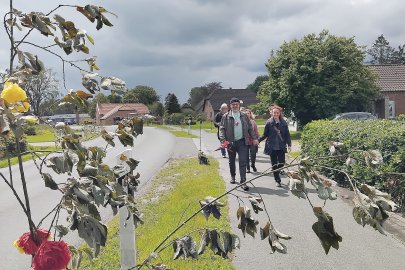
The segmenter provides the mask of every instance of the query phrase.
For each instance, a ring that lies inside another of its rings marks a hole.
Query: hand
[[[287,149],[288,152],[291,152],[291,146],[288,146]]]
[[[257,140],[253,140],[253,144],[256,146],[259,145],[259,141],[256,139]]]

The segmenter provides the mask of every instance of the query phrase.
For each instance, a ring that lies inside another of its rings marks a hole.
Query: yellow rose
[[[4,85],[3,91],[1,93],[1,98],[5,100],[8,104],[13,104],[17,102],[22,102],[28,99],[25,91],[19,86],[18,85],[11,82],[6,82]]]
[[[18,112],[23,113],[28,111],[30,107],[30,103],[26,102],[21,102],[23,103],[16,104],[12,110],[12,112]]]

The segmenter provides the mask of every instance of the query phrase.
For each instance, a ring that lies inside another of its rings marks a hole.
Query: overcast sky
[[[258,76],[266,73],[265,64],[272,49],[277,50],[283,42],[301,38],[310,33],[318,33],[324,29],[337,36],[354,37],[357,44],[370,47],[379,35],[383,34],[394,48],[405,43],[404,19],[405,7],[403,0],[206,0],[96,0],[92,1],[14,0],[14,7],[24,12],[35,11],[48,12],[59,4],[92,4],[102,6],[118,15],[119,18],[106,14],[115,27],[104,27],[99,31],[78,12],[69,11],[69,8],[59,9],[56,13],[76,22],[76,27],[85,29],[95,40],[95,46],[90,45],[90,55],[98,55],[99,74],[116,76],[125,80],[129,89],[138,85],[147,85],[153,87],[163,100],[168,93],[175,93],[181,103],[187,102],[191,88],[213,82],[222,82],[222,87],[244,88]],[[61,76],[61,62],[52,56],[25,46],[22,50],[37,53],[47,66],[51,68]],[[9,44],[3,27],[0,32],[0,66],[3,71],[8,66]],[[81,89],[81,77],[78,71],[69,69],[67,79],[67,88]],[[39,34],[33,34],[30,41],[50,44],[53,40]],[[77,53],[66,57],[72,61],[88,57]],[[2,0],[0,4],[2,15],[8,10],[8,1]]]

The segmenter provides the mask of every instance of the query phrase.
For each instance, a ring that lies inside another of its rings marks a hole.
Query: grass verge
[[[137,263],[142,262],[164,238],[167,235],[189,216],[200,208],[198,201],[209,195],[215,197],[225,192],[225,184],[218,172],[218,161],[210,158],[210,165],[199,165],[197,158],[174,160],[168,166],[160,171],[153,181],[149,190],[139,198],[139,209],[145,214],[144,223],[136,229]],[[151,263],[163,263],[169,268],[178,270],[203,269],[234,269],[229,259],[224,259],[213,254],[209,247],[198,260],[184,259],[173,260],[173,249],[170,244],[169,247],[160,253],[158,258]],[[109,225],[109,233],[107,245],[101,252],[98,258],[91,263],[87,260],[84,261],[83,269],[95,270],[108,269],[120,269],[118,220],[116,216]],[[229,214],[228,205],[221,209],[222,217],[218,220],[212,217],[207,220],[202,214],[198,215],[177,233],[173,237],[180,237],[190,232],[195,231],[192,235],[198,246],[201,238],[196,229],[201,228],[215,228],[222,230],[230,231]]]
[[[28,146],[27,152],[29,150],[35,151],[36,150],[41,150],[52,151],[56,150],[61,149],[54,146]],[[0,160],[0,168],[3,168],[8,167],[8,160],[7,158],[3,158],[1,159]],[[22,156],[22,160],[25,161],[32,160],[32,156],[30,153]],[[11,157],[10,160],[11,165],[14,165],[18,163],[18,158],[16,157]],[[48,153],[38,153],[39,156],[43,156],[47,154]]]

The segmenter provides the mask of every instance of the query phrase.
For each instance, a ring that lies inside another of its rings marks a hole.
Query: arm
[[[268,123],[266,123],[264,131],[262,136],[259,137],[259,142],[260,142],[267,138],[268,136],[269,138],[269,132],[270,124]]]
[[[225,129],[226,115],[223,115],[219,127],[219,135],[218,133],[220,141],[222,143],[226,140],[225,137]]]

